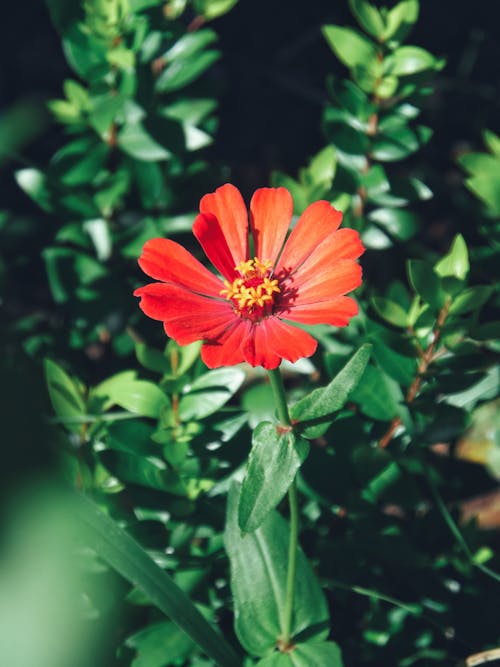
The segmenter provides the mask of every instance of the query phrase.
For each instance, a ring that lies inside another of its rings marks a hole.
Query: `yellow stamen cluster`
[[[247,279],[255,277],[263,277],[267,276],[271,269],[272,264],[270,260],[261,261],[259,258],[255,257],[254,258],[240,263],[235,268],[243,277]]]
[[[275,293],[280,293],[277,279],[270,279],[268,275],[271,269],[271,261],[263,261],[256,258],[241,263],[234,269],[240,273],[241,277],[237,278],[231,283],[226,280],[224,283],[225,287],[220,293],[225,299],[233,301],[240,312],[252,313],[255,311],[261,310],[273,303]]]

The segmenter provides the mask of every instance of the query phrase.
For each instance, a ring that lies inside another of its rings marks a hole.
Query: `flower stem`
[[[299,516],[297,499],[296,480],[294,479],[288,490],[290,513],[290,537],[288,553],[288,560],[285,601],[282,620],[282,636],[280,642],[280,650],[286,650],[290,646],[294,600],[294,593],[296,573],[296,564],[298,545]],[[268,371],[271,386],[275,399],[278,416],[282,426],[291,428],[292,424],[288,410],[282,377],[279,368]]]
[[[285,605],[283,617],[283,633],[282,640],[283,648],[288,648],[290,644],[292,624],[296,570],[296,562],[298,547],[298,527],[299,521],[296,485],[295,478],[288,491],[290,514],[290,539],[289,546],[287,576]]]
[[[288,410],[283,382],[279,367],[268,371],[270,383],[275,399],[278,416],[280,421],[283,426],[291,426],[291,421]]]

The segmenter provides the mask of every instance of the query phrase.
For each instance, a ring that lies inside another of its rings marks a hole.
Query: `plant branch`
[[[434,360],[435,349],[439,339],[451,305],[451,300],[448,298],[438,314],[432,336],[432,340],[426,349],[421,352],[417,374],[409,388],[405,397],[405,401],[407,405],[411,405],[418,394],[424,377],[427,372],[429,367]],[[402,421],[400,417],[395,417],[386,432],[379,441],[379,447],[384,448],[388,446],[392,439],[398,427],[401,425]]]

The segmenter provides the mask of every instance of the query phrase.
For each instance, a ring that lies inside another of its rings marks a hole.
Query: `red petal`
[[[355,300],[349,297],[343,296],[338,296],[330,300],[308,305],[293,305],[289,312],[283,313],[283,317],[288,320],[310,325],[321,324],[328,324],[334,326],[346,326],[351,318],[358,314],[358,306]]]
[[[364,248],[361,242],[358,232],[351,229],[342,229],[335,232],[328,237],[311,253],[307,259],[297,270],[293,272],[293,283],[295,287],[300,285],[303,289],[308,286],[309,282],[318,282],[322,276],[327,277],[334,268],[335,264],[347,260],[355,260],[364,252]]]
[[[136,290],[133,294],[141,297],[140,308],[151,318],[163,321],[166,333],[182,345],[198,340],[211,339],[223,334],[230,325],[234,322],[235,316],[229,303],[196,294],[178,286],[160,283],[152,283]]]
[[[210,368],[214,368],[233,365],[243,362],[244,358],[241,348],[242,341],[249,335],[250,327],[251,326],[249,321],[237,319],[218,341],[211,341],[204,344],[201,349],[201,357],[205,364]]]
[[[145,273],[155,279],[170,283],[174,283],[203,294],[218,296],[223,286],[221,281],[179,244],[168,239],[157,238],[147,241],[144,246],[142,254],[139,260],[139,265]]]
[[[248,218],[245,204],[239,190],[230,184],[225,184],[212,193],[205,195],[200,202],[200,214],[211,214],[216,217],[235,263],[233,267],[248,259]]]
[[[306,332],[296,327],[291,326],[274,317],[263,320],[254,326],[250,336],[243,346],[243,351],[245,355],[245,360],[253,366],[262,366],[267,369],[276,368],[280,363],[282,358],[294,362],[303,357],[307,357],[313,354],[317,346],[317,341]]]
[[[250,206],[250,224],[254,241],[255,255],[263,261],[270,260],[274,265],[284,242],[290,223],[293,212],[293,202],[289,191],[284,188],[260,188],[253,195]]]
[[[321,242],[339,227],[342,219],[342,213],[333,208],[327,201],[319,201],[312,204],[303,212],[286,243],[276,269],[276,274],[281,270],[294,271],[303,263]]]
[[[334,263],[330,266],[320,266],[316,273],[309,272],[307,281],[303,282],[294,277],[291,282],[291,287],[296,290],[296,295],[289,301],[290,310],[299,305],[307,305],[330,300],[334,297],[343,295],[359,287],[362,281],[362,270],[359,264],[353,260],[346,259]]]
[[[234,259],[228,246],[227,242],[217,218],[210,214],[199,214],[196,219],[193,226],[193,233],[201,245],[205,253],[212,263],[220,272],[224,277],[231,281],[235,278],[237,274],[234,268],[239,262]]]

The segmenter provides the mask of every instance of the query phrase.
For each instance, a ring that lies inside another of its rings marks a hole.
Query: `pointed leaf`
[[[240,667],[241,661],[232,649],[204,618],[186,595],[175,583],[151,558],[134,539],[127,534],[114,520],[102,513],[92,501],[83,496],[76,496],[75,511],[85,527],[85,535],[91,547],[112,567],[127,580],[143,591],[154,605],[164,613],[175,623],[220,667]]]
[[[462,235],[458,234],[454,240],[451,248],[447,255],[440,260],[435,266],[435,272],[442,277],[453,277],[464,281],[469,271],[469,262],[467,245]]]
[[[248,461],[246,474],[242,484],[238,513],[238,520],[241,531],[250,532],[258,528],[270,511],[276,507],[288,490],[300,466],[307,456],[309,449],[309,444],[291,431],[280,432],[281,427],[276,424],[266,422],[260,424],[254,431],[252,441],[252,447]]]
[[[303,436],[309,438],[316,438],[323,434],[332,420],[325,419],[344,406],[350,393],[355,389],[366,368],[371,352],[371,345],[365,344],[359,349],[330,383],[326,387],[317,389],[310,394],[291,406],[290,413],[293,420],[297,422],[305,422],[318,419],[321,423],[308,426],[301,432]]]
[[[287,522],[275,511],[271,512],[256,531],[242,535],[237,518],[239,487],[235,484],[229,493],[227,518],[224,540],[231,567],[231,589],[234,597],[235,617],[235,630],[244,648],[252,655],[263,656],[275,647],[283,631],[283,615],[286,593],[286,566],[289,544],[289,528]],[[329,615],[325,598],[306,558],[299,547],[297,555],[297,563],[292,630],[292,637],[308,629],[311,639],[324,640],[328,634]]]

